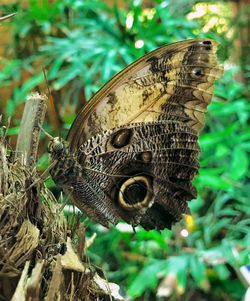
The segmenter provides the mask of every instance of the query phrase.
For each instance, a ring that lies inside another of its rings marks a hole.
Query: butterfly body
[[[78,115],[69,132],[67,145],[63,142],[56,140],[52,142],[50,150],[54,164],[51,174],[55,181],[62,186],[74,204],[89,215],[92,219],[107,227],[109,223],[116,224],[121,218],[132,225],[141,225],[146,229],[159,229],[170,228],[173,223],[180,219],[181,215],[188,212],[187,202],[197,195],[191,182],[197,173],[199,165],[198,160],[199,153],[198,134],[204,123],[204,113],[212,97],[214,80],[222,71],[215,58],[215,42],[205,39],[184,41],[161,48],[145,56],[128,67],[114,78],[96,94],[87,106]]]

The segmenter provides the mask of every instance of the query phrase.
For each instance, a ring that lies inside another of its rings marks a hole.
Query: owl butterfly
[[[121,218],[133,226],[140,225],[148,230],[170,228],[172,224],[180,219],[182,215],[189,212],[187,201],[196,197],[196,191],[191,182],[197,174],[199,165],[198,160],[199,152],[198,135],[204,124],[204,115],[213,95],[214,82],[223,72],[216,59],[216,42],[208,39],[194,39],[179,42],[159,48],[136,61],[118,74],[93,96],[91,100],[79,113],[70,129],[66,142],[56,137],[50,141],[49,150],[53,163],[51,174],[56,183],[60,185],[73,203],[95,221],[107,227],[109,223],[116,224]]]

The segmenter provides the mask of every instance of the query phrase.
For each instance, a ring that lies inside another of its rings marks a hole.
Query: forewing
[[[220,76],[222,72],[222,67],[218,65],[216,57],[216,42],[208,39],[195,39],[175,43],[170,45],[164,46],[146,55],[129,66],[118,74],[99,91],[94,96],[78,115],[71,128],[67,140],[69,141],[71,150],[76,150],[88,139],[104,130],[126,125],[131,123],[146,122],[151,122],[161,120],[179,120],[186,123],[193,129],[199,132],[202,128],[204,124],[204,114],[213,94],[214,80]]]

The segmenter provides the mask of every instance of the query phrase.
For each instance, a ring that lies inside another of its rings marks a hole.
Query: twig
[[[14,16],[15,15],[17,14],[15,13],[14,13],[1,17],[0,18],[0,22],[1,22],[10,18]]]

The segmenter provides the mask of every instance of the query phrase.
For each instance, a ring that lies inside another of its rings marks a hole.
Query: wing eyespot
[[[130,178],[123,183],[119,191],[118,198],[118,202],[120,206],[127,210],[133,210],[138,209],[149,206],[153,196],[151,180],[148,177],[144,176],[138,176]]]
[[[118,149],[123,147],[129,144],[132,136],[132,129],[120,129],[115,133],[111,139],[111,144],[113,147]]]
[[[203,41],[203,44],[207,45],[211,45],[213,43],[209,40],[205,40],[207,41]]]
[[[208,40],[203,41],[199,42],[200,45],[204,45],[203,49],[208,50],[206,51],[211,51],[212,49],[212,42]]]
[[[152,160],[152,155],[151,151],[144,151],[146,152],[142,152],[137,155],[137,160],[145,163],[150,163]]]
[[[191,77],[196,79],[201,77],[203,76],[203,72],[202,68],[198,67],[196,67],[192,69],[191,73]]]

